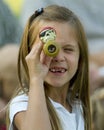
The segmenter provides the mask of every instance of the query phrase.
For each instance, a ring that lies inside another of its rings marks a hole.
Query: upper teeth
[[[58,69],[52,68],[49,70],[52,72],[61,72],[62,73],[66,71],[65,69],[61,68],[56,68]]]

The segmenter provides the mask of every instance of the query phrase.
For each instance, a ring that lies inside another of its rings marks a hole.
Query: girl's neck
[[[65,97],[65,95],[62,95],[60,96],[55,93],[54,95],[49,95],[50,98],[54,101],[62,105],[65,109],[71,113],[72,111],[72,107],[70,103],[67,98],[67,93]],[[55,95],[56,95],[56,96],[55,97]]]
[[[49,97],[54,101],[59,103],[65,107],[66,108],[68,106],[67,103],[68,105],[67,98],[69,85],[61,87],[62,88],[57,87],[53,87],[48,85],[44,87],[46,87],[46,92],[48,96]],[[48,87],[47,88],[47,86],[48,86]]]

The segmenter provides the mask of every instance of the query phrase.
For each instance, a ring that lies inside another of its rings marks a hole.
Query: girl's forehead
[[[49,21],[41,21],[40,23],[39,32],[42,30],[44,30],[44,28],[50,27],[54,29],[55,29],[57,35],[60,34],[65,34],[66,37],[66,34],[71,37],[74,36],[72,37],[76,37],[76,30],[74,26],[73,26],[68,22],[63,22]]]
[[[61,45],[62,46],[68,46],[77,47],[78,49],[78,43],[76,38],[74,29],[73,29],[69,23],[65,23],[64,21],[64,23],[54,22],[46,22],[42,23],[42,24],[40,28],[40,33],[42,29],[43,30],[49,28],[54,28],[56,32],[56,37],[55,41]]]
[[[68,22],[63,22],[49,21],[41,21],[39,25],[39,33],[46,28],[51,28],[55,29],[56,33],[56,42],[58,42],[64,44],[70,44],[68,43],[73,44],[78,44],[77,40],[78,42],[76,35],[76,31],[74,27]]]

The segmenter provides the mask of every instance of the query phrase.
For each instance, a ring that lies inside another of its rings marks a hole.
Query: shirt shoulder
[[[25,94],[21,94],[23,95],[19,95],[13,98],[10,103],[9,110],[9,114],[10,126],[9,130],[13,130],[13,125],[12,125],[14,117],[18,112],[25,111],[27,110],[28,100],[28,96]]]

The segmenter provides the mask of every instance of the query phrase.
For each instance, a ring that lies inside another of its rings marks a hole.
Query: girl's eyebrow
[[[75,47],[75,45],[67,44],[65,45],[63,46],[65,47]]]
[[[66,44],[62,45],[65,47],[73,47],[73,48],[77,46],[77,44],[72,44],[69,42],[62,42]]]

